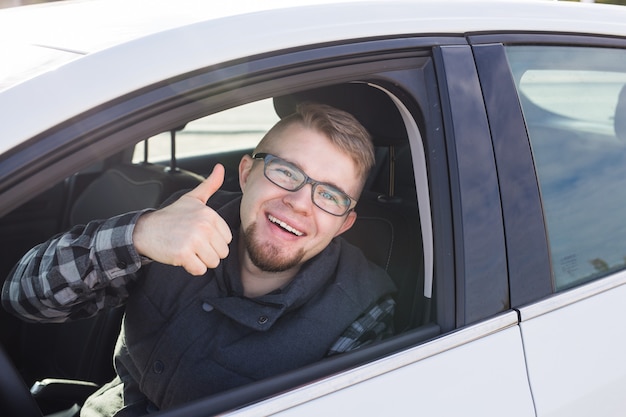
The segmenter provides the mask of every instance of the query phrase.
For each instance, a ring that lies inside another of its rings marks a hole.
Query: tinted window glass
[[[626,51],[615,49],[568,47],[517,47],[507,47],[507,53],[516,81],[531,143],[541,190],[551,252],[555,289],[561,290],[626,267],[626,132],[624,128],[626,117]]]

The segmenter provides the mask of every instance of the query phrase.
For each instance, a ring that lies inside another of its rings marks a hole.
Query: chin
[[[271,242],[262,241],[258,238],[256,223],[253,223],[244,230],[242,235],[247,253],[253,264],[258,268],[266,272],[283,272],[298,266],[303,262],[305,253],[303,249],[298,249],[294,252],[293,248],[289,248],[292,253],[287,254],[283,248],[277,246]]]

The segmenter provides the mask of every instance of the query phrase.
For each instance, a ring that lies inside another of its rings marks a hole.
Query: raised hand
[[[206,205],[207,200],[223,185],[225,171],[223,165],[217,164],[209,177],[194,189],[180,197],[176,202],[159,210],[142,215],[137,222],[133,235],[134,245],[139,254],[165,264],[184,267],[186,271],[193,275],[202,275],[210,268],[215,268],[229,253],[228,245],[233,238],[230,229],[222,217]]]

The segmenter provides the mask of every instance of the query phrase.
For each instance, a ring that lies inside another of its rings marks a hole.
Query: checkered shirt
[[[135,280],[142,265],[151,262],[136,252],[132,242],[132,235],[137,220],[144,210],[125,214],[103,221],[93,221],[84,226],[76,226],[66,233],[59,235],[32,249],[21,259],[4,285],[2,297],[2,303],[6,309],[28,321],[37,322],[61,322],[93,316],[101,310],[122,304],[128,296],[128,284]],[[393,315],[396,301],[387,295],[352,323],[328,351],[328,355],[346,352],[382,339],[393,333]]]

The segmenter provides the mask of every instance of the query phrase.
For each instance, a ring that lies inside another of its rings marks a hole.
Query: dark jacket
[[[229,256],[215,269],[200,277],[191,276],[182,268],[153,263],[128,300],[123,327],[116,349],[116,368],[121,381],[125,382],[124,403],[142,402],[145,395],[152,404],[162,409],[297,368],[322,359],[329,348],[349,325],[381,297],[394,291],[393,283],[384,271],[370,263],[359,250],[340,238],[335,238],[326,249],[305,264],[294,279],[283,289],[254,299],[244,298],[237,249],[240,198],[227,203],[218,211],[231,227],[233,235]]]

